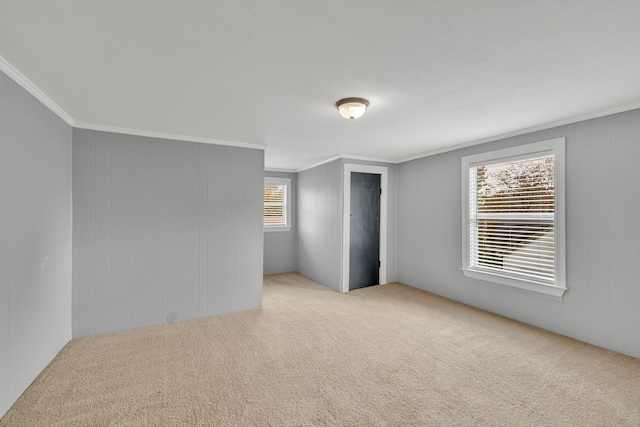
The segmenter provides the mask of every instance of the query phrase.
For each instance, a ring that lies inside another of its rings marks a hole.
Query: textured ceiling
[[[331,0],[317,1],[249,0],[211,1],[173,0],[100,1],[0,0],[0,56],[56,103],[80,127],[109,127],[267,146],[265,167],[297,170],[341,154],[397,161],[455,146],[625,106],[640,106],[640,2],[636,0],[580,1],[536,0],[464,0],[419,1]],[[349,95],[367,98],[371,105],[363,118],[351,122],[340,117],[333,103]]]

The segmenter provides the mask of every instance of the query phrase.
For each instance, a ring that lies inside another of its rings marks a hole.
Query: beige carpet
[[[0,421],[0,426],[208,425],[213,426],[551,426],[640,426],[640,361],[496,316],[399,284],[371,287],[340,295],[297,274],[265,276],[264,309],[71,341]]]

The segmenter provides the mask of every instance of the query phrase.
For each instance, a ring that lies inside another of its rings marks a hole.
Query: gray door
[[[349,290],[379,284],[380,218],[380,200],[381,174],[374,174],[351,172],[350,219],[350,247],[349,270]]]

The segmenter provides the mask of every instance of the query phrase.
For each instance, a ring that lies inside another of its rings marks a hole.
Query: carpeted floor
[[[499,317],[399,284],[371,287],[340,295],[298,274],[265,276],[264,308],[163,326],[80,339],[70,342],[1,420],[0,426],[160,426],[183,425],[240,426],[640,426],[640,361]]]

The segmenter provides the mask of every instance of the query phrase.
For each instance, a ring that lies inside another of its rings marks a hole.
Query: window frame
[[[263,194],[264,196],[264,186],[270,184],[281,185],[285,185],[284,209],[283,209],[285,216],[285,224],[264,224],[264,209],[265,203],[263,198],[263,228],[264,232],[279,232],[290,231],[291,227],[291,178],[271,177],[264,177]]]
[[[502,149],[462,157],[462,271],[466,277],[477,279],[534,292],[552,297],[561,298],[567,290],[566,283],[565,208],[565,137],[543,141]],[[555,276],[553,284],[527,279],[506,274],[502,274],[470,268],[471,252],[470,221],[470,204],[469,171],[473,166],[486,165],[544,156],[549,154],[554,154],[554,199],[555,203],[554,214]]]

